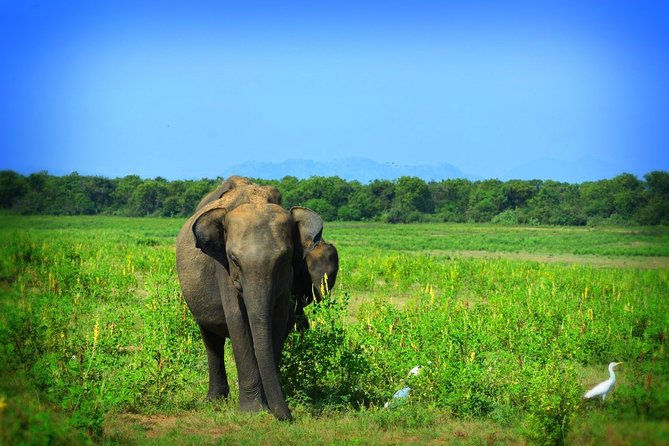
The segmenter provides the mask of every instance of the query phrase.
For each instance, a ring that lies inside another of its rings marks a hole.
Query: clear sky
[[[403,164],[451,163],[468,174],[486,178],[501,177],[523,165],[553,161],[567,169],[577,163],[605,164],[640,176],[652,170],[669,170],[669,2],[631,1],[492,2],[440,1],[342,1],[324,2],[130,1],[0,0],[0,168],[27,173],[45,170],[57,175],[75,172],[113,177],[135,174],[145,177],[188,178],[215,177],[225,168],[250,160],[270,162],[296,158],[324,161],[352,157],[366,157],[379,162]]]

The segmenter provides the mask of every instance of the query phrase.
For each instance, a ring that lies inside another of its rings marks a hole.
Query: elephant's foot
[[[256,413],[262,411],[269,411],[268,407],[263,402],[258,399],[249,400],[245,399],[243,401],[240,397],[239,406],[239,411],[244,412]]]
[[[272,412],[278,420],[283,421],[293,421],[292,415],[289,409],[285,408],[281,408],[274,411],[272,411]]]
[[[240,396],[239,408],[241,412],[249,412],[256,413],[261,411],[265,411],[274,415],[278,419],[284,421],[292,421],[293,419],[290,411],[285,405],[272,409],[269,407],[262,392],[254,398],[243,398]]]
[[[225,399],[227,400],[230,391],[228,385],[222,386],[210,387],[207,396],[207,400],[214,401],[214,400]]]
[[[252,412],[269,411],[266,398],[263,391],[262,386],[253,386],[251,390],[245,390],[240,385],[239,404],[240,411],[245,412]]]
[[[265,404],[257,400],[250,401],[240,401],[239,410],[242,412],[255,413],[263,411],[271,413],[278,419],[282,421],[292,421],[293,419],[290,410],[286,409],[272,410]]]

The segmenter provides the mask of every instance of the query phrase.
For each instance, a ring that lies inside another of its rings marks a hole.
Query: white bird
[[[408,377],[415,376],[416,376],[420,373],[424,366],[418,365],[414,367],[408,372]],[[428,360],[427,365],[431,365],[432,363],[433,362],[429,361]]]
[[[393,406],[393,402],[392,400],[400,400],[404,399],[408,397],[411,390],[411,388],[410,387],[406,387],[397,391],[393,396],[391,401],[389,401],[385,403],[384,408],[388,408]]]
[[[408,397],[411,390],[411,387],[406,387],[399,390],[393,395],[392,399],[384,404],[385,408],[393,407],[395,402],[394,400],[402,400]],[[417,376],[422,370],[422,366],[419,365],[412,368],[408,373],[408,378],[413,376]],[[431,364],[431,361],[428,361],[428,364]]]
[[[393,396],[394,399],[400,399],[408,397],[411,389],[410,387],[405,387],[405,388],[398,390]]]
[[[614,385],[616,380],[615,376],[614,369],[617,365],[622,364],[622,362],[611,362],[608,368],[610,376],[608,380],[602,382],[587,392],[584,396],[587,400],[588,399],[596,397],[601,396],[603,401]]]

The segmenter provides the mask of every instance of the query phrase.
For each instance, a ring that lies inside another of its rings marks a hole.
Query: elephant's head
[[[304,305],[310,304],[315,298],[318,303],[323,299],[323,292],[327,292],[333,288],[335,284],[338,271],[338,253],[334,245],[321,240],[305,251],[301,270],[302,274],[294,283],[293,290],[303,292],[295,294],[296,298],[299,295]]]
[[[275,204],[265,203],[245,203],[231,209],[220,206],[218,201],[208,207],[195,221],[192,227],[197,247],[216,260],[228,271],[231,285],[241,300],[241,320],[247,321],[248,327],[240,326],[241,333],[235,332],[239,328],[231,326],[230,308],[223,304],[234,347],[235,336],[252,337],[252,349],[270,410],[280,419],[291,418],[279,383],[277,367],[281,346],[287,334],[290,315],[290,295],[294,276],[293,267],[297,260],[308,247],[302,244],[322,233],[322,219],[312,211],[302,208],[297,212],[290,212]]]
[[[318,303],[323,297],[323,291],[331,290],[335,284],[339,266],[338,253],[334,245],[326,242],[322,239],[322,219],[316,224],[317,218],[307,219],[320,228],[320,230],[313,229],[302,231],[309,236],[300,243],[302,249],[295,256],[293,289],[292,293],[296,301],[296,311],[297,327],[300,332],[308,327],[308,321],[303,316],[303,307],[310,304],[315,298]],[[290,211],[295,215],[299,215],[311,213],[309,209],[294,206]]]
[[[213,191],[208,194],[201,200],[196,209],[196,212],[201,210],[214,201],[222,199],[224,203],[223,206],[230,209],[247,202],[265,202],[277,204],[281,205],[281,195],[277,188],[271,185],[261,186],[252,183],[248,178],[237,176],[231,176],[224,181]]]

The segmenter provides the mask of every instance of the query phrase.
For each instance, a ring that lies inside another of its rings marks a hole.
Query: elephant
[[[296,256],[302,260],[294,265],[294,279],[292,293],[295,299],[295,312],[296,329],[301,332],[309,328],[309,324],[304,312],[304,307],[310,304],[314,299],[319,303],[323,298],[322,292],[332,290],[335,284],[339,266],[338,253],[334,245],[325,241],[318,237],[316,242],[309,244],[301,256]]]
[[[338,253],[335,246],[322,240],[321,235],[317,234],[315,242],[304,241],[308,246],[301,255],[296,255],[297,261],[294,265],[294,277],[292,295],[295,300],[293,307],[297,331],[303,331],[309,328],[309,324],[304,313],[304,307],[310,304],[315,298],[318,303],[322,300],[321,290],[324,285],[329,291],[334,288],[338,270]],[[223,182],[216,189],[205,196],[197,206],[196,212],[211,202],[222,197],[227,192],[233,189],[251,185],[252,183],[248,178],[237,176],[231,176]],[[265,186],[264,190],[270,202],[281,204],[281,194],[275,187]],[[245,200],[245,194],[235,194],[238,200]],[[294,207],[292,212],[298,212],[299,207]],[[234,202],[227,205],[231,207],[237,206]],[[322,281],[327,278],[326,282]]]
[[[255,411],[267,409],[278,419],[287,420],[292,418],[279,382],[278,367],[284,342],[295,323],[295,312],[304,308],[291,302],[291,294],[299,289],[303,303],[309,300],[301,290],[320,282],[319,271],[328,272],[328,285],[333,286],[338,267],[335,248],[322,240],[323,221],[318,214],[306,208],[296,207],[287,210],[281,207],[281,194],[272,186],[259,186],[242,177],[230,177],[201,201],[194,214],[182,227],[177,237],[176,248],[177,271],[184,299],[200,329],[207,353],[209,372],[208,399],[228,398],[229,388],[224,362],[224,338],[230,338],[238,374],[240,411]],[[317,262],[315,253],[330,251],[330,257]],[[337,264],[327,265],[328,260]]]

